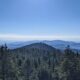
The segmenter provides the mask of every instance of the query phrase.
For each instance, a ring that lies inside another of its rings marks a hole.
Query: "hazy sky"
[[[65,40],[80,41],[80,0],[0,0],[0,39],[18,40],[29,39],[60,39]]]

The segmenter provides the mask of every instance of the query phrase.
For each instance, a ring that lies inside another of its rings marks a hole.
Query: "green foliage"
[[[8,50],[6,44],[3,48],[3,45],[0,49],[0,80],[80,80],[80,56],[79,52],[75,52],[72,50],[71,50],[69,46],[63,51],[65,52],[61,52],[61,51],[54,48],[45,44],[41,43],[37,43],[33,44],[20,48],[12,50]]]

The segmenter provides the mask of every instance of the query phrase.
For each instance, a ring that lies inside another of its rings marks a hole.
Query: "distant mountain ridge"
[[[78,43],[70,41],[65,41],[59,40],[55,40],[53,41],[47,41],[43,42],[45,43],[56,48],[60,49],[64,49],[68,46],[66,45],[71,45],[69,46],[73,49],[77,49],[80,50],[80,43]]]
[[[50,51],[57,50],[55,48],[44,43],[40,43],[42,42],[38,43],[32,43],[32,44],[21,47],[22,48],[33,49],[46,50]],[[20,48],[19,47],[19,49],[20,49]]]
[[[41,41],[35,40],[34,41],[30,41],[22,42],[17,42],[9,43],[7,44],[8,48],[13,49],[21,47],[35,43],[44,43],[51,46],[56,48],[59,49],[65,49],[67,45],[70,45],[71,48],[74,49],[80,50],[80,43],[72,42],[73,41],[69,41],[55,40],[50,41],[46,40]]]

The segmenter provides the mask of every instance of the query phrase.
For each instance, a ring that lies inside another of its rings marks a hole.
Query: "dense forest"
[[[12,50],[8,49],[6,45],[0,47],[0,80],[80,80],[80,56],[79,52],[74,52],[71,48],[70,50],[70,46],[67,46],[64,51],[62,51],[58,49],[52,47],[43,43],[33,43],[35,44],[28,45],[20,48],[14,49]]]

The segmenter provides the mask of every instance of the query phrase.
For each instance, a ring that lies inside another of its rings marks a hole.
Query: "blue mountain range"
[[[70,45],[71,48],[74,49],[80,50],[80,43],[69,41],[55,40],[50,41],[46,40],[42,41],[34,40],[35,41],[31,41],[19,42],[15,42],[7,43],[8,48],[13,49],[21,47],[35,43],[44,43],[49,45],[58,49],[64,49],[68,46],[66,45]],[[2,42],[2,40],[0,43],[1,45],[5,43],[6,42]]]

